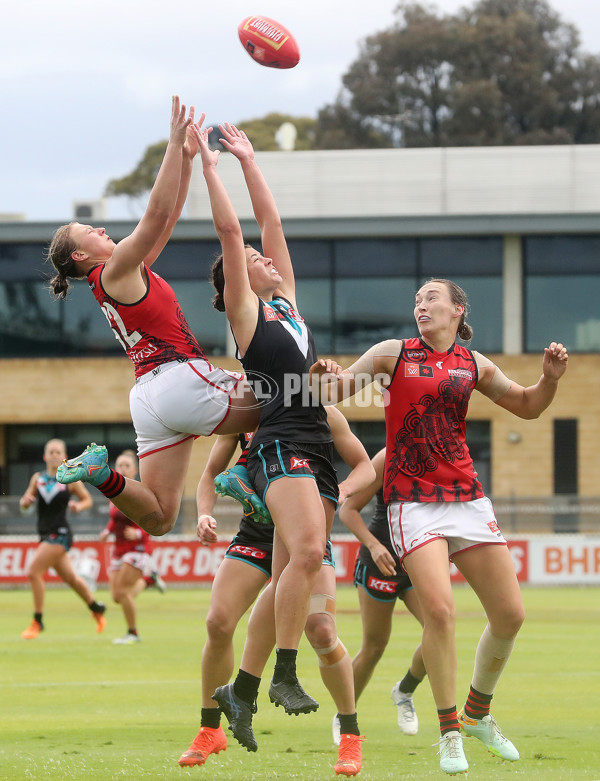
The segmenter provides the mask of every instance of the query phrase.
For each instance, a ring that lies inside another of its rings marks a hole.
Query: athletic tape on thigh
[[[322,649],[314,649],[318,656],[320,667],[326,667],[330,668],[335,666],[343,659],[347,652],[347,650],[339,638],[336,638],[336,642],[328,648]]]
[[[322,594],[311,595],[308,616],[320,613],[324,613],[330,616],[335,622],[336,618],[336,599],[330,595]]]

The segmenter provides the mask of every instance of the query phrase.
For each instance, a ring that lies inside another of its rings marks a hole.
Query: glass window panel
[[[332,254],[332,242],[326,240],[292,239],[287,242],[290,255],[294,265],[295,278],[315,278],[330,277],[332,270],[331,258]]]
[[[467,294],[470,307],[470,312],[466,321],[472,326],[474,332],[472,343],[466,345],[483,353],[502,353],[503,325],[503,292],[501,276],[464,276],[453,274],[450,279],[460,286]],[[425,277],[422,282],[426,281]]]
[[[409,337],[417,333],[416,325],[413,317],[414,297],[416,287],[414,278],[384,278],[336,279],[335,284],[335,337],[334,352],[349,354],[361,353],[373,345],[385,339]]]
[[[562,274],[569,275],[577,273],[597,274],[600,255],[600,236],[540,236],[538,237],[525,237],[524,242],[524,252],[526,260],[526,274],[531,275]]]
[[[552,341],[562,341],[570,352],[600,352],[600,311],[598,305],[600,298],[600,274],[591,274],[531,276],[526,277],[525,292],[525,348],[527,352],[540,352]]]
[[[313,334],[318,354],[329,354],[332,350],[331,282],[327,279],[296,279],[296,301],[300,313],[307,323]]]
[[[0,281],[0,357],[54,355],[60,352],[62,306],[59,302],[53,301],[46,286],[36,281]]]
[[[53,305],[63,307],[63,330],[59,354],[72,356],[77,355],[95,356],[102,357],[110,355],[121,355],[126,358],[125,352],[122,346],[115,337],[106,318],[88,286],[87,281],[81,281],[75,280],[72,284],[68,297],[65,301]]]
[[[501,237],[474,237],[470,238],[452,237],[420,239],[420,251],[421,271],[424,277],[437,276],[454,280],[458,274],[465,275],[501,275],[503,263],[503,241]]]
[[[395,239],[360,239],[335,241],[335,272],[337,277],[363,277],[416,276],[417,241],[413,239]]]
[[[42,280],[54,276],[54,270],[51,264],[44,263],[45,252],[47,245],[40,243],[0,243],[0,280]]]
[[[214,294],[214,289],[208,281],[191,281],[171,283],[189,325],[201,346],[207,355],[225,355],[228,324],[225,314],[214,309],[211,302]]]
[[[208,279],[213,262],[221,252],[221,247],[218,241],[190,241],[171,240],[163,250],[153,269],[170,284],[177,279],[192,279],[204,281]]]

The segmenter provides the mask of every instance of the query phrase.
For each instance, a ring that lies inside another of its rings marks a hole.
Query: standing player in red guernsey
[[[164,593],[166,586],[156,571],[151,557],[152,549],[152,541],[150,535],[125,516],[116,506],[111,503],[109,513],[109,522],[99,535],[101,540],[106,540],[110,535],[114,535],[114,544],[112,548],[108,571],[111,596],[116,603],[121,605],[127,626],[127,633],[122,637],[116,638],[112,643],[132,645],[140,642],[137,628],[135,599],[139,593],[147,587],[155,586]],[[129,479],[136,479],[138,472],[138,460],[133,450],[125,450],[116,459],[115,470]]]
[[[68,278],[86,278],[115,335],[135,366],[136,382],[130,394],[130,407],[141,465],[140,482],[128,479],[108,467],[107,449],[93,444],[82,454],[60,466],[56,477],[62,484],[81,480],[97,486],[122,512],[151,534],[162,535],[172,528],[177,517],[194,437],[216,433],[228,434],[254,429],[258,423],[255,396],[240,375],[210,365],[189,327],[172,288],[150,268],[166,244],[185,203],[198,142],[192,129],[200,128],[204,115],[195,126],[193,106],[188,117],[177,96],[173,100],[169,142],[145,212],[132,234],[115,245],[104,229],[74,222],[60,228],[55,234],[47,253],[58,274],[49,283],[56,297],[65,298],[69,288]]]
[[[377,376],[384,389],[387,438],[384,477],[384,493],[393,545],[419,599],[424,619],[422,652],[441,724],[440,767],[448,774],[468,772],[460,731],[480,739],[492,753],[506,760],[518,760],[519,752],[503,735],[489,711],[493,692],[509,657],[525,613],[511,556],[499,528],[489,499],[485,497],[473,466],[465,439],[465,418],[470,395],[474,388],[511,413],[525,419],[536,419],[552,402],[569,357],[563,345],[553,342],[544,350],[543,373],[536,384],[526,388],[507,378],[489,359],[456,343],[456,336],[470,341],[473,331],[466,321],[468,303],[465,291],[447,279],[431,279],[417,292],[414,313],[421,338],[382,342],[372,348],[347,370],[337,369],[338,376],[327,375],[325,361],[312,366],[313,375],[321,375],[321,391],[334,401],[350,396]],[[451,558],[479,598],[489,620],[477,647],[472,683],[463,711],[456,713],[456,677],[455,610],[447,558]]]

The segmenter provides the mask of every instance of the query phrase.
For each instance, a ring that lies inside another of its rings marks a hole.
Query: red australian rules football
[[[264,66],[273,68],[286,69],[295,67],[300,59],[300,53],[298,45],[292,34],[282,25],[276,21],[267,17],[255,15],[246,18],[238,25],[238,33],[241,43],[252,59]]]

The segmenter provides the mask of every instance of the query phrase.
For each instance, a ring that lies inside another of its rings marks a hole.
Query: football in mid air
[[[256,15],[245,18],[238,26],[238,35],[243,46],[253,60],[266,67],[285,69],[294,68],[300,60],[300,53],[298,45],[294,37],[284,26],[270,18]]]

